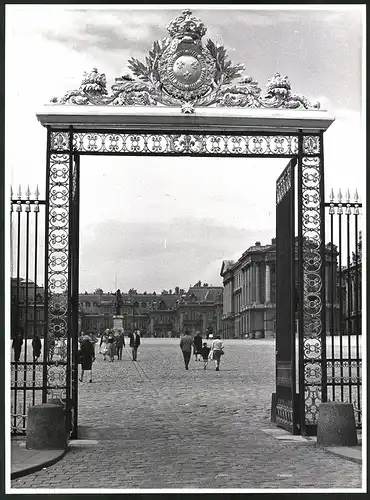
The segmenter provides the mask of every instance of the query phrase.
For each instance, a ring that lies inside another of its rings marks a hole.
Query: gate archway
[[[47,127],[47,153],[45,286],[46,290],[44,359],[47,359],[48,339],[55,336],[65,341],[65,348],[57,362],[44,362],[45,400],[48,392],[57,393],[66,403],[69,426],[73,437],[77,437],[77,410],[78,248],[79,172],[81,155],[232,157],[255,158],[287,158],[297,163],[297,177],[282,176],[277,185],[277,205],[288,195],[293,183],[297,196],[297,234],[292,225],[290,238],[297,238],[298,269],[299,365],[299,405],[294,404],[295,397],[279,391],[276,410],[279,424],[306,434],[315,432],[319,403],[326,400],[325,332],[324,225],[324,169],[323,134],[334,119],[303,97],[292,93],[289,79],[277,73],[270,79],[265,95],[252,78],[242,75],[244,66],[227,61],[225,49],[212,41],[202,42],[207,28],[188,9],[168,25],[169,37],[153,44],[145,65],[133,58],[128,63],[133,74],[117,78],[109,94],[105,76],[96,69],[85,75],[79,89],[71,91],[59,99],[55,98],[37,116],[42,125]],[[295,371],[293,348],[289,359],[277,360],[277,381],[292,387],[292,375]],[[285,302],[290,306],[280,312],[291,318],[294,287],[291,281],[286,289],[290,295]],[[277,333],[280,340],[295,333],[282,326]],[[278,271],[277,282],[287,279],[282,266]],[[285,262],[291,262],[294,250]]]

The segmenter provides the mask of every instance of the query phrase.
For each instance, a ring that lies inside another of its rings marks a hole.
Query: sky
[[[42,198],[45,194],[45,167],[46,131],[37,120],[36,112],[54,96],[61,97],[68,91],[79,87],[83,73],[95,67],[106,74],[109,89],[115,78],[127,72],[127,62],[132,56],[143,61],[153,42],[167,36],[166,25],[187,6],[208,26],[204,41],[209,38],[225,46],[229,59],[246,66],[245,74],[253,77],[264,90],[268,80],[277,71],[289,77],[293,92],[303,95],[313,102],[319,101],[336,119],[325,134],[325,189],[328,197],[330,189],[358,190],[361,200],[365,198],[365,153],[363,63],[364,7],[351,5],[266,8],[191,5],[159,6],[88,6],[6,5],[6,177],[8,186],[36,189],[38,183]],[[80,289],[90,291],[100,286],[104,291],[135,288],[139,291],[159,291],[177,286],[186,288],[200,280],[218,286],[223,283],[219,274],[223,259],[237,260],[246,249],[257,241],[267,245],[275,235],[275,183],[287,160],[197,158],[93,157],[83,156],[81,162],[80,270]]]

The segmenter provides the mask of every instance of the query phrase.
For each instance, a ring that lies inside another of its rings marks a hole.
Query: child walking
[[[207,368],[209,352],[210,352],[211,348],[209,347],[208,346],[206,342],[204,342],[201,350],[201,354],[204,362],[204,370],[208,369]]]

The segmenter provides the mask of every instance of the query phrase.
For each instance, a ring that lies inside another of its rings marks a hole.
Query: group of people
[[[12,348],[14,352],[14,361],[19,363],[20,359],[22,350],[24,334],[22,328],[18,328],[13,338],[12,344]],[[42,346],[40,336],[36,333],[32,338],[33,361],[37,362],[41,354]]]
[[[208,360],[215,360],[216,366],[216,371],[219,371],[221,357],[224,353],[224,347],[220,336],[217,334],[213,340],[213,335],[209,335],[208,338],[210,342],[209,346],[206,340],[204,342],[198,330],[193,338],[190,333],[190,331],[186,330],[184,335],[180,339],[180,348],[182,351],[186,370],[188,370],[188,366],[191,358],[191,354],[193,350],[195,361],[203,359],[204,366],[204,370],[206,370],[208,365]]]
[[[125,343],[124,332],[121,330],[116,331],[107,329],[101,336],[100,342],[99,351],[103,356],[103,360],[106,360],[107,355],[110,362],[114,362],[114,356],[117,355],[117,360],[122,360],[122,354]],[[132,351],[132,360],[137,362],[137,355],[138,349],[141,343],[141,338],[139,330],[134,330],[129,336],[129,345]]]
[[[100,340],[95,341],[88,335],[81,334],[80,341],[80,347],[78,352],[79,362],[81,365],[81,375],[79,379],[82,383],[85,371],[89,371],[90,375],[89,382],[92,383],[92,365],[96,358],[95,353],[95,344],[99,341],[99,351],[103,356],[104,362],[108,358],[109,362],[114,362],[114,356],[117,355],[117,360],[122,360],[122,353],[125,343],[124,332],[107,329],[101,336]],[[129,343],[132,353],[132,360],[137,362],[138,349],[141,343],[140,330],[134,330],[129,336]]]

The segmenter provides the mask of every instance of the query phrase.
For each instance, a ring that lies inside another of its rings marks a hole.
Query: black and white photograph
[[[5,397],[5,492],[14,494],[103,493],[366,493],[366,345],[365,282],[361,271],[366,269],[365,48],[365,4],[267,5],[9,4],[5,5]]]

